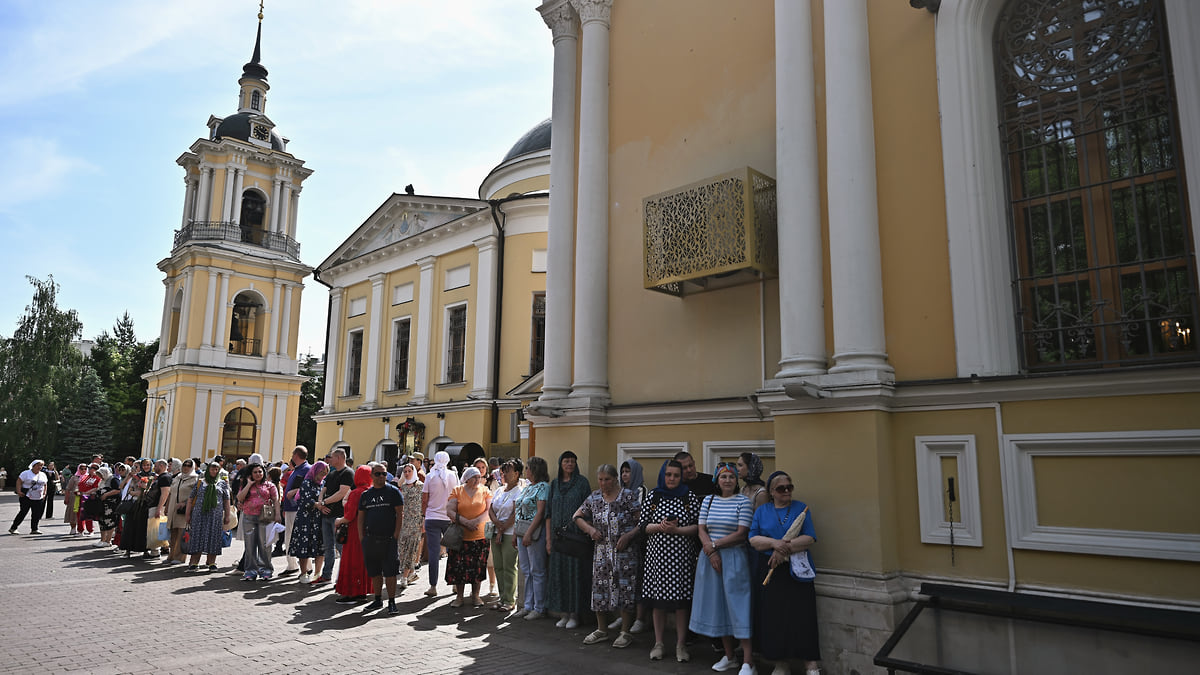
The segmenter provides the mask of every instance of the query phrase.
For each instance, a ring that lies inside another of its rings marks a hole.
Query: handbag
[[[460,551],[463,545],[463,528],[456,523],[451,523],[444,532],[441,540],[442,546],[449,550]]]
[[[573,532],[561,526],[556,531],[553,543],[553,550],[558,553],[572,557],[590,559],[593,555],[593,542],[590,537],[581,533]]]
[[[260,515],[260,521],[273,522],[278,519],[277,514],[276,505],[274,501],[269,501],[263,505]]]
[[[349,523],[342,523],[336,527],[335,537],[336,543],[340,545],[344,545],[348,539],[349,529]]]
[[[97,497],[93,497],[83,502],[83,510],[86,517],[91,520],[97,520],[103,516],[103,502]]]
[[[514,534],[519,537],[523,537],[529,531],[533,521],[519,519],[515,521]],[[531,541],[539,541],[543,530],[542,526],[532,530]]]
[[[123,516],[131,514],[136,509],[139,499],[135,497],[125,497],[118,505],[115,510],[115,514]]]
[[[496,527],[494,521],[488,521],[485,525],[484,531],[485,539],[490,541],[495,537],[496,531]]]

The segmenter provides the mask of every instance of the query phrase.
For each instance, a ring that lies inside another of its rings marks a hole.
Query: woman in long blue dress
[[[546,505],[549,521],[546,544],[549,555],[549,568],[547,596],[549,611],[562,613],[556,627],[572,629],[579,625],[579,613],[589,606],[591,558],[574,557],[554,550],[553,540],[562,529],[578,534],[582,534],[573,520],[574,513],[591,492],[589,480],[578,473],[577,454],[566,450],[559,458],[558,478],[551,483]]]
[[[232,513],[229,487],[227,482],[220,478],[221,466],[214,461],[207,466],[203,478],[197,481],[192,490],[185,517],[188,527],[188,548],[190,555],[187,571],[194,571],[198,569],[199,558],[202,553],[207,555],[206,564],[210,573],[216,571],[216,557],[220,554],[223,544],[224,524],[230,521]]]
[[[322,482],[329,471],[328,464],[319,460],[312,466],[295,495],[287,495],[297,503],[297,510],[288,551],[288,555],[297,558],[301,572],[297,583],[307,583],[311,581],[309,563],[310,559],[315,559],[314,569],[320,570],[324,559],[324,550],[321,526],[321,515],[315,508]]]

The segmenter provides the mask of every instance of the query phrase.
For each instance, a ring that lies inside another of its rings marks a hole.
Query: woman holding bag
[[[279,508],[279,496],[277,487],[266,478],[266,472],[262,464],[252,464],[247,479],[238,494],[237,499],[242,508],[242,518],[241,525],[244,531],[245,553],[245,571],[242,581],[254,581],[257,576],[264,581],[270,580],[273,570],[270,553],[270,548],[267,543],[268,528],[278,520]]]
[[[217,462],[210,462],[206,467],[203,477],[196,482],[186,503],[185,518],[188,524],[190,558],[186,571],[197,571],[201,553],[207,554],[206,564],[210,573],[217,572],[216,559],[222,550],[224,527],[232,518],[232,508],[228,483],[220,477],[222,468]]]
[[[445,579],[456,590],[456,599],[450,602],[450,607],[461,607],[464,603],[463,596],[466,583],[472,586],[471,600],[476,609],[484,606],[479,594],[480,584],[486,578],[488,543],[484,532],[488,517],[491,495],[483,485],[479,470],[472,465],[463,472],[463,483],[452,491],[447,503],[446,510],[451,522],[460,526],[463,530],[461,548],[449,551]]]
[[[399,481],[404,504],[402,527],[399,545],[400,565],[403,573],[399,583],[403,589],[420,578],[416,571],[420,561],[420,550],[423,537],[423,521],[421,509],[421,498],[423,483],[414,465],[411,462],[404,464]]]
[[[189,458],[182,463],[181,471],[173,479],[168,499],[166,512],[170,534],[170,541],[169,546],[170,554],[164,565],[183,563],[187,555],[182,546],[183,533],[187,525],[187,505],[196,484],[200,476],[195,472],[193,460]]]
[[[563,532],[582,535],[573,519],[575,512],[591,492],[590,484],[586,477],[579,475],[577,455],[569,450],[562,453],[559,458],[557,479],[551,483],[547,503],[550,525],[547,530],[546,547],[549,557],[548,609],[561,614],[561,618],[555,625],[560,628],[575,629],[579,624],[579,615],[589,604],[587,600],[591,563],[591,559],[576,557],[555,549],[554,539]]]
[[[323,561],[324,548],[321,527],[321,514],[315,509],[322,482],[328,473],[328,465],[323,461],[317,461],[312,465],[300,486],[291,497],[297,505],[297,513],[289,546],[288,554],[298,559],[300,575],[296,583],[307,584],[311,581],[309,564],[311,559],[315,559],[315,565],[312,569],[319,574]]]

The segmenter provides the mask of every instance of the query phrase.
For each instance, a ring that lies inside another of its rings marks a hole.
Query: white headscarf
[[[263,465],[263,459],[260,453],[253,453],[250,457],[247,463],[247,466],[255,464]]]
[[[450,458],[447,452],[443,451],[438,451],[434,456],[434,466],[427,476],[427,480],[437,479],[442,481],[448,488],[452,488],[457,485],[458,481],[456,476],[448,469]]]
[[[401,472],[401,476],[403,479],[403,485],[409,485],[414,484],[418,479],[418,475],[414,466],[410,463],[404,465]]]
[[[40,459],[34,459],[28,467],[28,470],[32,470],[34,466],[40,464],[45,466],[45,462]]]
[[[481,474],[478,468],[471,466],[464,470],[461,480],[462,484],[466,484],[471,478],[480,476]]]

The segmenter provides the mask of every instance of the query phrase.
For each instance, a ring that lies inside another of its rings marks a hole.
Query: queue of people
[[[673,620],[674,657],[689,662],[692,635],[707,636],[724,655],[711,669],[756,674],[755,654],[774,663],[773,675],[788,674],[791,660],[802,661],[809,674],[820,672],[811,546],[816,540],[810,508],[795,499],[790,475],[777,470],[764,482],[762,460],[751,452],[717,466],[714,477],[697,472],[694,459],[685,451],[662,463],[653,489],[644,484],[643,467],[635,460],[597,467],[595,490],[571,451],[560,454],[553,479],[546,461],[539,457],[491,463],[481,459],[458,474],[446,452],[437,452],[427,466],[423,456],[407,457],[393,474],[385,462],[372,462],[352,468],[340,447],[311,465],[306,447],[297,446],[287,464],[267,466],[258,454],[229,465],[220,456],[201,466],[197,460],[172,461],[129,458],[110,467],[99,457],[62,472],[64,516],[73,536],[101,536],[94,545],[184,566],[186,573],[217,572],[217,559],[238,535],[245,545],[234,571],[244,581],[271,581],[276,575],[273,557],[285,557],[286,567],[277,574],[313,588],[332,583],[338,604],[367,603],[366,612],[384,608],[397,615],[396,594],[420,580],[419,566],[427,564],[430,597],[438,596],[443,555],[452,607],[486,608],[502,612],[512,621],[557,616],[556,628],[577,629],[590,613],[597,623],[583,644],[628,648],[649,627],[654,631],[650,660],[666,657],[668,618]],[[28,514],[35,535],[51,483],[45,463],[36,459],[18,479],[21,507],[9,533],[15,533]]]

